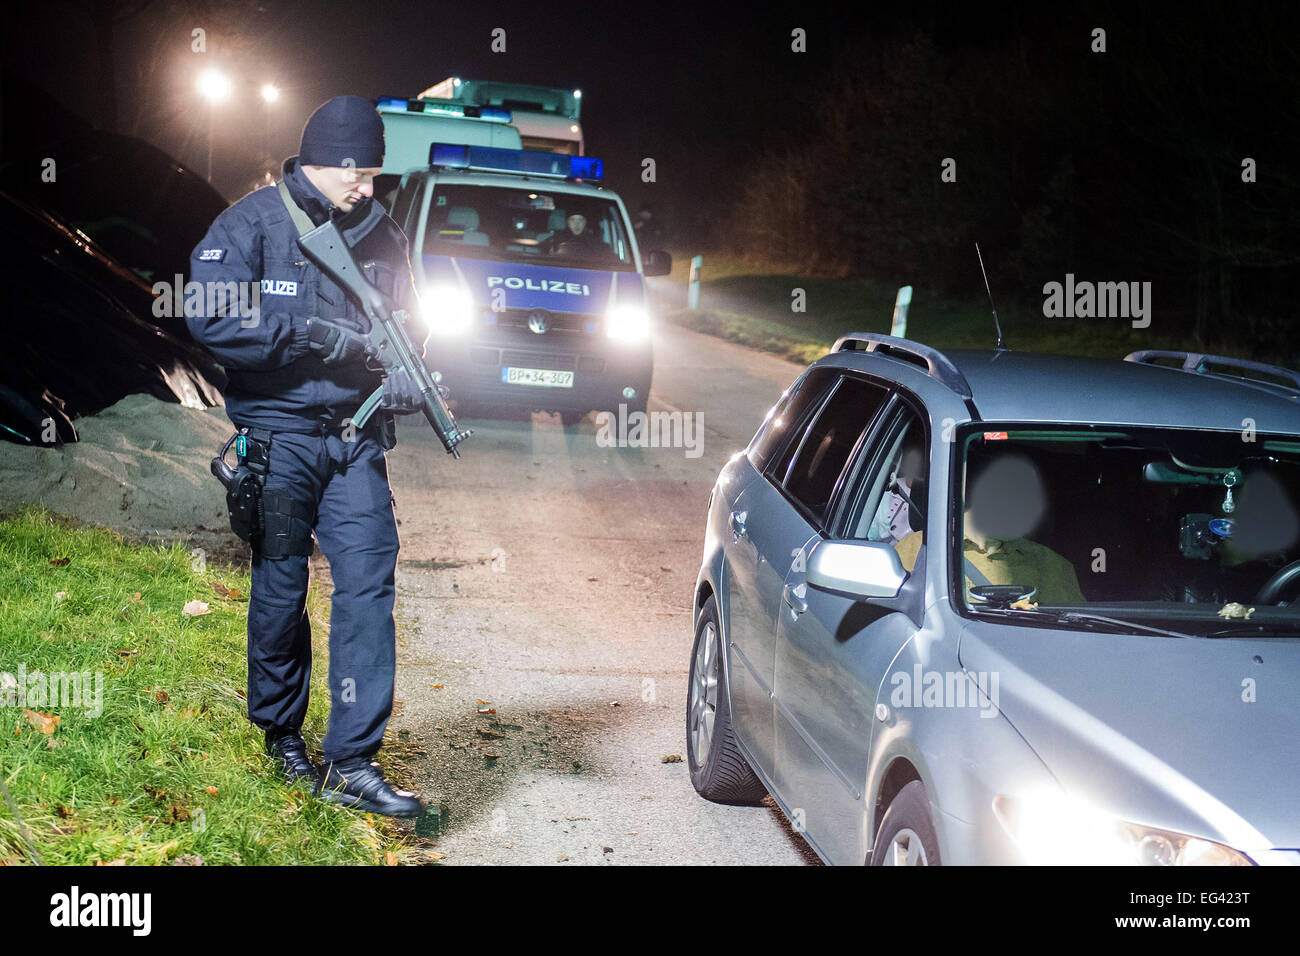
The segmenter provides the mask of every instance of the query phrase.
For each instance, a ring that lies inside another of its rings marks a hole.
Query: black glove
[[[423,395],[408,372],[403,368],[397,368],[383,378],[383,396],[381,407],[386,410],[393,411],[399,414],[406,414],[419,411],[423,408]]]
[[[318,317],[313,316],[306,320],[311,351],[318,355],[324,364],[335,365],[356,361],[365,357],[370,351],[369,343],[364,336]]]

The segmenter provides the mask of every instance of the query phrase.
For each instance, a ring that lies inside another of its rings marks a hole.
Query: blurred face
[[[567,224],[570,231],[575,235],[580,235],[584,232],[586,224],[586,217],[581,214],[572,214],[567,219]]]
[[[373,180],[383,170],[379,167],[360,168],[356,167],[334,167],[307,165],[303,169],[308,178],[329,201],[345,212],[349,212],[362,198],[373,197]]]

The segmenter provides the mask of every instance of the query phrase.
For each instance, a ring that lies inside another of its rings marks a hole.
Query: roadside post
[[[692,311],[699,311],[699,293],[700,277],[702,269],[702,255],[695,255],[691,261],[688,284],[688,309]]]
[[[890,335],[897,337],[906,337],[907,312],[912,298],[913,287],[909,285],[899,288],[896,298]]]

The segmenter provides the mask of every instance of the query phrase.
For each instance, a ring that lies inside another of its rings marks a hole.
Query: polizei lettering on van
[[[500,286],[513,290],[525,290],[589,296],[591,291],[587,284],[554,280],[537,280],[529,278],[493,276],[487,276],[487,284],[489,288]]]

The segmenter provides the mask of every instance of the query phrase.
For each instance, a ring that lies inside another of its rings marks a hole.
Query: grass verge
[[[805,276],[786,265],[754,263],[728,256],[704,255],[699,310],[681,308],[689,270],[689,257],[676,257],[669,282],[677,288],[673,304],[661,310],[664,318],[675,324],[807,364],[825,354],[838,337],[848,332],[890,332],[897,285],[872,280]],[[1187,348],[1177,334],[1163,334],[1157,329],[1134,329],[1126,319],[1046,319],[1038,306],[1002,302],[998,311],[1006,343],[1018,351],[1055,353],[1118,359],[1139,348]],[[995,343],[994,325],[987,300],[981,295],[966,302],[949,299],[916,285],[908,316],[907,337],[940,349],[991,348]],[[795,289],[803,290],[804,312],[792,310]]]
[[[0,773],[12,801],[0,801],[0,862],[60,864],[367,864],[408,862],[418,853],[406,835],[387,820],[323,803],[280,782],[263,755],[262,735],[247,719],[245,700],[248,572],[207,565],[180,546],[133,546],[110,530],[80,526],[33,504],[0,518]],[[311,704],[303,734],[318,747],[328,712],[325,642],[317,637]],[[307,601],[315,636],[328,633],[325,599],[314,586]],[[208,613],[188,617],[182,608],[195,599],[207,603]]]

